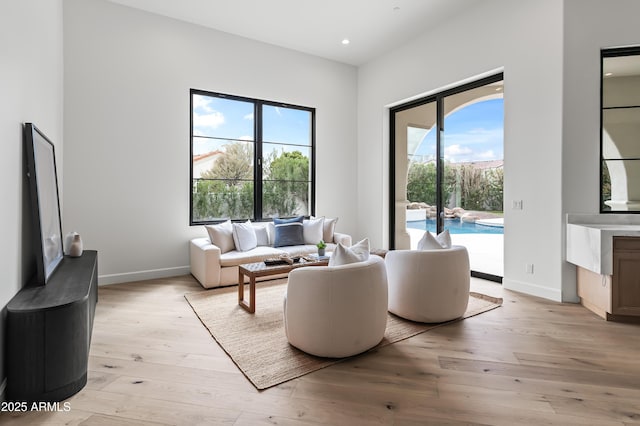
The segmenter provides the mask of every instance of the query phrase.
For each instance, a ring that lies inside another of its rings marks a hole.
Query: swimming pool
[[[458,219],[445,219],[445,229],[449,229],[450,234],[473,234],[477,233],[486,234],[503,234],[505,229],[501,226],[490,226],[473,223],[462,222]],[[428,230],[434,234],[436,231],[436,219],[425,219],[427,220],[411,221],[406,221],[407,228],[423,230]]]

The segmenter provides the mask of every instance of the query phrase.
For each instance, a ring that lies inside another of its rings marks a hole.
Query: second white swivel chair
[[[461,317],[466,311],[469,299],[470,279],[470,270],[468,252],[464,246],[453,246],[446,249],[418,250],[397,250],[389,251],[386,255],[385,261],[387,269],[389,298],[388,311],[396,315],[416,322],[433,323],[444,322]]]

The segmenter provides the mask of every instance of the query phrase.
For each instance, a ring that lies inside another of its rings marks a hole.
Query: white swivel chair
[[[447,249],[423,250],[392,250],[387,253],[385,259],[388,277],[389,295],[389,312],[399,316],[416,322],[433,323],[444,322],[461,317],[466,311],[469,299],[470,279],[470,270],[468,252],[464,246],[453,246]]]
[[[307,353],[318,356],[335,358],[356,355],[377,345],[384,336],[387,318],[387,279],[384,259],[372,254],[368,260],[339,266],[307,267],[296,269],[290,272],[284,303],[284,319],[286,334],[290,344]]]

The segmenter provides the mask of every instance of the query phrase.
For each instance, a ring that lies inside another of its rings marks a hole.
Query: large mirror
[[[601,119],[601,173],[600,212],[605,213],[640,213],[640,46],[602,50]]]

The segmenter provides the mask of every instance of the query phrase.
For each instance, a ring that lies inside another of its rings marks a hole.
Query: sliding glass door
[[[489,78],[397,107],[391,110],[391,209],[390,240],[393,248],[414,248],[426,230],[437,234],[448,228],[453,244],[466,246],[470,254],[471,265],[475,275],[499,280],[503,273],[503,146],[503,84],[501,74]]]

